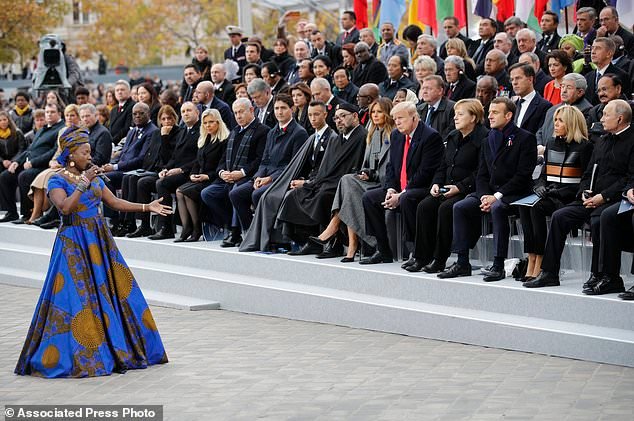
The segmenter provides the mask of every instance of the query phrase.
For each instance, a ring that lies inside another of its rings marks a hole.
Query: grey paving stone
[[[429,340],[335,326],[223,311],[190,312],[156,307],[152,309],[170,359],[169,364],[102,378],[70,380],[48,380],[12,375],[39,292],[0,284],[0,393],[3,403],[163,404],[166,420],[254,420],[295,421],[314,420],[483,421],[502,420],[577,421],[582,420],[631,421],[634,417],[634,369],[538,355]]]

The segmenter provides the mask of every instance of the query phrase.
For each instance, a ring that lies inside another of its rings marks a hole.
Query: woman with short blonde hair
[[[523,286],[531,288],[547,286],[544,280],[539,277],[547,236],[547,227],[546,218],[552,215],[555,211],[576,200],[576,196],[583,173],[588,164],[593,150],[592,143],[588,141],[588,132],[585,119],[581,111],[575,107],[565,104],[556,110],[553,117],[554,132],[553,137],[548,140],[545,147],[544,156],[545,161],[541,176],[535,183],[534,192],[540,199],[533,207],[519,206],[520,216],[524,234],[524,251],[528,256],[528,264]]]

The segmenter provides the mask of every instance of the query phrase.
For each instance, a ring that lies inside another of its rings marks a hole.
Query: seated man
[[[505,278],[504,261],[507,256],[510,230],[508,216],[513,212],[510,203],[530,194],[532,190],[532,174],[536,164],[537,150],[535,135],[517,127],[513,122],[513,116],[516,111],[515,105],[508,97],[497,97],[491,103],[489,109],[489,118],[491,129],[488,136],[488,141],[482,144],[478,173],[476,179],[476,191],[454,205],[453,212],[453,249],[458,255],[458,261],[445,271],[437,275],[440,279],[471,275],[471,266],[469,262],[469,249],[475,246],[480,234],[482,213],[491,213],[494,241],[494,259],[492,267],[485,272],[484,282],[498,281]]]
[[[79,115],[83,125],[89,130],[89,141],[91,148],[92,163],[98,166],[104,165],[110,161],[112,150],[112,144],[113,144],[111,135],[107,128],[102,125],[98,120],[97,111],[94,105],[90,104],[84,104],[79,107]]]
[[[45,106],[45,117],[47,125],[36,133],[33,141],[27,149],[17,155],[6,170],[0,173],[0,209],[8,211],[0,222],[16,221],[19,217],[15,200],[16,188],[19,186],[22,220],[29,220],[32,209],[33,203],[28,196],[30,185],[38,174],[48,167],[48,163],[53,157],[57,148],[57,139],[58,133],[64,126],[64,122],[61,117],[61,106],[53,103]]]
[[[207,109],[218,109],[223,121],[228,128],[231,129],[236,125],[235,119],[228,104],[220,99],[215,95],[213,82],[208,81],[201,81],[197,86],[194,92],[195,99],[198,105],[198,114],[200,115]]]
[[[283,243],[281,229],[275,229],[275,222],[284,197],[289,189],[296,189],[314,180],[322,161],[326,147],[332,141],[337,140],[338,134],[326,124],[327,108],[323,102],[314,101],[309,104],[308,111],[308,118],[315,131],[307,140],[289,164],[284,172],[271,185],[261,197],[255,211],[254,219],[240,247],[240,251],[269,250],[273,245]]]
[[[281,206],[278,216],[278,220],[286,224],[285,230],[293,241],[304,244],[300,250],[295,252],[289,252],[289,255],[303,255],[324,252],[320,257],[335,257],[343,254],[343,246],[341,241],[335,237],[329,250],[323,250],[322,246],[307,242],[308,238],[307,234],[318,234],[320,229],[328,225],[331,217],[331,209],[339,181],[342,176],[355,170],[359,170],[362,164],[367,132],[364,127],[359,124],[358,113],[358,107],[351,104],[343,103],[338,105],[335,116],[339,135],[335,140],[329,142],[326,148],[322,162],[313,178],[308,180],[294,180],[292,189],[286,196]]]
[[[393,100],[396,93],[400,88],[410,89],[414,91],[418,88],[417,84],[405,75],[408,65],[408,58],[398,54],[390,57],[387,61],[387,70],[388,76],[379,86],[381,96],[387,97],[392,100]]]
[[[256,107],[255,111],[255,115],[258,120],[270,128],[274,128],[277,123],[274,113],[274,100],[270,86],[262,79],[257,78],[251,81],[247,87],[247,91],[253,102]]]
[[[229,192],[252,179],[260,164],[269,129],[255,117],[253,107],[249,98],[239,98],[234,101],[232,108],[238,125],[231,131],[227,140],[227,146],[219,165],[217,172],[220,178],[201,191],[201,198],[208,210],[207,219],[217,226],[226,228],[227,234],[224,242],[233,246],[239,245],[242,240],[240,226],[229,199]]]
[[[630,106],[626,101],[618,99],[610,102],[605,106],[601,122],[607,134],[595,145],[591,159],[581,181],[576,201],[555,212],[552,217],[542,264],[542,273],[532,281],[523,283],[527,287],[535,287],[558,286],[560,263],[567,235],[571,229],[579,228],[585,221],[590,220],[591,234],[593,242],[591,276],[584,285],[583,293],[590,295],[599,295],[624,291],[623,280],[614,273],[602,274],[599,269],[600,246],[602,241],[600,226],[602,212],[612,204],[619,201],[628,181],[634,174],[634,132],[631,127],[632,111]]]
[[[211,80],[214,85],[214,90],[215,96],[226,103],[231,106],[236,97],[234,87],[230,81],[226,79],[226,71],[223,63],[219,63],[212,65],[210,74],[211,76]]]
[[[454,118],[454,109],[455,101],[448,99],[443,95],[444,91],[444,83],[442,78],[437,75],[429,75],[423,81],[422,92],[423,102],[418,107],[420,115],[424,123],[438,132],[444,140],[447,136],[455,127]]]
[[[601,213],[600,222],[601,238],[599,262],[600,271],[604,274],[605,279],[608,283],[613,279],[619,280],[621,261],[621,251],[634,252],[634,212],[628,212],[618,213],[621,203],[617,202],[610,206]],[[634,183],[630,182],[629,187],[625,193],[627,200],[632,205],[634,205]],[[619,295],[619,298],[630,301],[634,299],[634,286]],[[588,288],[589,291],[596,287]]]
[[[377,239],[377,250],[371,257],[361,260],[361,264],[393,263],[393,254],[390,248],[385,220],[385,211],[401,208],[404,230],[413,241],[417,205],[430,189],[432,178],[444,155],[443,141],[439,134],[420,120],[415,105],[409,102],[402,102],[393,107],[391,113],[397,129],[391,134],[390,160],[386,172],[386,181],[384,187],[371,190],[363,194],[363,206],[366,218],[366,232]]]
[[[146,151],[153,133],[159,129],[150,121],[150,110],[148,105],[139,102],[134,105],[132,112],[134,127],[130,129],[126,137],[124,146],[120,152],[110,162],[101,168],[109,179],[106,183],[109,189],[113,192],[121,188],[123,177],[125,172],[141,168]],[[114,212],[106,208],[105,215],[111,217],[111,229],[115,235],[121,231],[128,233],[126,227],[121,226],[122,221],[120,221],[118,212]]]
[[[251,207],[257,207],[260,197],[281,174],[304,143],[308,137],[307,133],[292,117],[293,100],[288,94],[278,94],[275,100],[274,111],[278,125],[269,131],[261,163],[252,180],[242,184],[229,193],[230,200],[237,213],[240,224],[244,232],[248,231],[252,218],[252,212]],[[232,246],[226,243],[226,247]]]

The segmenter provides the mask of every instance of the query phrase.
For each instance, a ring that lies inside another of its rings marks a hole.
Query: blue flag
[[[492,9],[492,1],[490,0],[477,0],[474,10],[473,14],[482,17],[490,17]]]
[[[380,8],[379,29],[382,24],[388,22],[393,24],[396,30],[398,30],[402,17],[406,10],[406,4],[405,0],[381,0]]]

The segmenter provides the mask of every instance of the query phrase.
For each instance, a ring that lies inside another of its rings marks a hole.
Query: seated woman
[[[366,191],[380,186],[385,176],[385,172],[389,161],[390,135],[395,126],[394,122],[390,114],[392,107],[392,102],[387,98],[379,98],[369,106],[369,110],[371,118],[371,122],[368,134],[363,169],[357,174],[347,174],[342,177],[338,186],[332,208],[333,215],[328,227],[317,237],[311,237],[311,241],[324,245],[336,235],[342,223],[346,225],[348,236],[348,245],[347,254],[341,261],[345,263],[354,261],[354,257],[359,247],[359,238],[372,247],[376,245],[376,239],[366,233],[364,212],[361,198]]]
[[[302,82],[297,82],[290,88],[290,92],[293,102],[293,117],[298,124],[306,130],[309,135],[314,134],[314,129],[308,119],[308,108],[312,98],[311,88],[306,84]]]
[[[414,74],[415,78],[418,83],[418,91],[416,92],[420,103],[422,101],[422,87],[424,79],[428,76],[436,74],[437,68],[437,64],[431,57],[427,56],[423,56],[416,58],[413,65],[414,69]]]
[[[333,83],[331,75],[332,67],[332,61],[328,56],[324,55],[318,55],[312,59],[312,67],[315,77],[326,78],[332,87]]]
[[[454,105],[456,129],[448,134],[444,158],[437,170],[433,179],[430,194],[419,203],[417,209],[415,247],[412,258],[403,264],[402,268],[410,272],[417,272],[423,270],[428,273],[438,273],[445,269],[446,262],[451,253],[451,245],[453,229],[453,205],[474,191],[481,145],[486,142],[488,131],[482,124],[484,109],[477,99],[462,99]]]
[[[520,206],[520,218],[524,235],[524,250],[528,255],[528,264],[523,286],[530,288],[542,286],[534,282],[541,270],[541,265],[547,237],[547,230],[546,217],[574,200],[579,186],[580,180],[592,154],[592,143],[587,141],[588,133],[585,119],[580,110],[573,106],[564,105],[554,112],[554,137],[547,142],[544,155],[544,171],[534,187],[534,191],[541,199],[532,207]]]
[[[29,219],[24,223],[37,225],[43,228],[48,229],[58,227],[59,220],[57,211],[53,206],[47,214],[42,214],[48,210],[50,205],[47,197],[46,190],[48,182],[52,175],[60,171],[61,167],[57,160],[60,151],[59,148],[49,163],[49,168],[43,171],[33,180],[29,194],[34,204],[33,210]],[[66,127],[62,128],[58,135],[58,144],[59,142],[59,136],[67,127],[80,125],[79,108],[76,104],[69,104],[64,111],[64,118]]]
[[[546,57],[549,72],[553,80],[546,84],[544,90],[544,98],[554,105],[557,105],[562,102],[561,97],[561,83],[565,75],[573,71],[572,62],[570,58],[566,52],[562,50],[552,50]]]
[[[150,118],[152,122],[156,125],[158,125],[158,113],[161,106],[158,95],[152,84],[153,83],[145,82],[138,86],[138,97],[140,102],[147,104],[150,108]]]
[[[181,235],[173,242],[195,242],[199,240],[202,234],[202,228],[199,213],[201,203],[200,192],[218,177],[216,170],[226,147],[225,141],[229,135],[229,131],[222,119],[217,109],[208,109],[203,112],[201,121],[200,136],[197,143],[198,148],[197,157],[190,174],[190,181],[177,188],[176,193],[179,214],[183,228]]]
[[[10,165],[16,155],[26,149],[27,146],[24,134],[18,129],[13,121],[10,117],[8,112],[0,109],[0,157],[1,163],[0,168],[0,172],[5,171]]]
[[[146,186],[155,184],[158,177],[158,173],[170,160],[176,143],[183,129],[177,125],[178,117],[175,110],[169,105],[164,105],[159,110],[158,117],[160,130],[155,131],[150,139],[150,143],[143,159],[142,169],[124,175],[121,188],[122,192],[122,198],[131,202],[138,202],[138,189],[149,190]],[[135,213],[125,213],[119,217],[125,221],[121,230],[113,230],[113,236],[125,236],[129,238],[135,238],[152,235],[149,215],[142,213],[138,214],[141,224],[137,229]]]
[[[464,74],[469,80],[473,81],[477,81],[477,76],[475,68],[476,66],[473,60],[469,56],[467,52],[467,48],[463,40],[457,37],[455,37],[450,39],[445,43],[445,47],[447,52],[447,56],[453,55],[462,58],[464,63]]]

